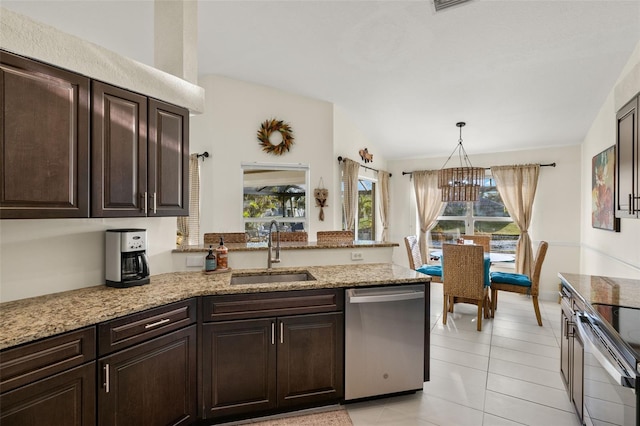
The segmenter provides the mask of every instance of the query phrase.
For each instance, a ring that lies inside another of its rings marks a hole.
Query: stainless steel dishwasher
[[[356,288],[346,290],[345,325],[345,401],[409,391],[422,390],[424,379],[425,286],[424,284],[412,285],[390,286],[370,288]]]

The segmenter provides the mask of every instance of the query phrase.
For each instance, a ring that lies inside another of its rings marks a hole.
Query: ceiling
[[[215,74],[265,85],[335,103],[376,147],[376,154],[389,158],[448,156],[457,145],[459,133],[455,122],[466,121],[462,134],[467,154],[580,144],[640,38],[640,1],[554,0],[474,0],[436,13],[431,0],[345,1],[238,1],[198,0],[198,63],[200,75]],[[100,1],[21,1],[3,0],[1,5],[145,63],[153,63],[153,2],[146,0]]]

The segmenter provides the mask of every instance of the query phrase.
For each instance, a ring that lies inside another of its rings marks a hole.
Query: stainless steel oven
[[[623,342],[619,333],[611,331],[614,316],[620,313],[619,309],[634,309],[610,306],[606,307],[593,306],[582,311],[575,309],[573,317],[575,338],[579,340],[583,346],[582,369],[583,376],[582,383],[583,422],[587,425],[605,424],[631,426],[640,426],[638,414],[640,393],[637,389],[640,385],[637,356],[627,343]],[[633,332],[640,332],[640,328],[634,328]],[[594,308],[594,312],[590,312],[590,308]],[[639,316],[640,310],[635,310]]]

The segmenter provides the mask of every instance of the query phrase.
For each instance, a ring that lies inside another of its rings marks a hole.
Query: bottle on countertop
[[[217,262],[218,269],[227,269],[228,267],[228,249],[224,244],[223,238],[221,236],[219,246],[216,248]]]
[[[217,260],[216,256],[213,252],[212,246],[210,245],[208,254],[205,258],[205,272],[212,272],[216,270],[217,268]]]

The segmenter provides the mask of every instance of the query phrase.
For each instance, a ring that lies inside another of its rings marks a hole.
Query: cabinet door
[[[561,376],[568,391],[570,392],[570,388],[569,357],[569,337],[570,327],[569,320],[564,311],[561,311],[561,325],[560,358],[560,368]]]
[[[221,417],[271,409],[276,407],[276,350],[275,319],[256,319],[209,323],[203,325],[202,339],[203,343],[203,383],[204,417]]]
[[[147,180],[147,97],[93,80],[92,87],[92,172],[92,189],[91,216],[96,217],[127,217],[146,216],[148,203]]]
[[[89,78],[0,51],[0,159],[0,218],[46,218],[89,217]]]
[[[95,425],[95,361],[18,388],[0,395],[0,425],[5,426],[43,425],[54,426],[86,426]]]
[[[149,216],[187,216],[189,204],[189,167],[188,163],[189,129],[189,117],[188,110],[155,100],[149,99],[148,190],[150,199]]]
[[[339,399],[344,396],[343,349],[343,313],[333,313],[306,315],[278,318],[279,333],[278,340],[278,407],[284,407]]]
[[[179,330],[100,359],[98,363],[98,375],[101,385],[98,391],[98,424],[102,426],[132,425],[141,426],[170,425],[188,425],[196,420],[196,325]]]
[[[571,351],[571,355],[570,365],[572,366],[571,379],[571,397],[579,417],[582,421],[584,414],[584,410],[583,406],[584,400],[584,393],[583,389],[584,377],[584,344],[581,339],[580,334],[576,331],[574,325],[573,336],[570,340],[572,346]]]
[[[638,97],[626,105],[617,113],[617,144],[616,167],[617,171],[616,182],[616,217],[628,218],[630,217],[634,218],[638,217],[640,206],[639,173],[638,132]]]

